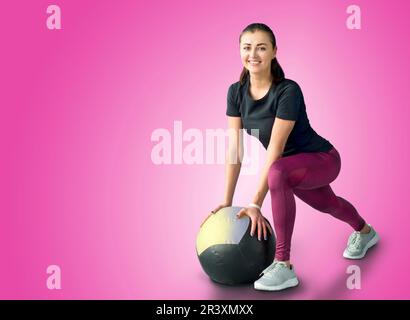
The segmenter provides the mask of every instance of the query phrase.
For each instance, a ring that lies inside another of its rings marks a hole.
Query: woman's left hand
[[[250,235],[253,236],[255,233],[257,227],[258,239],[260,242],[262,234],[263,232],[264,239],[267,240],[268,233],[268,229],[271,235],[273,232],[271,227],[267,221],[263,216],[260,210],[256,208],[252,207],[248,207],[246,208],[242,208],[238,213],[236,218],[240,218],[246,215],[251,219],[251,231]]]

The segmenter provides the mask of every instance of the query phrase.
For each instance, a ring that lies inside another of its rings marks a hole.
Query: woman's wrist
[[[262,207],[262,205],[263,201],[257,200],[254,199],[251,203],[252,203],[260,207]]]
[[[249,207],[257,208],[260,212],[261,210],[261,206],[258,205],[258,204],[251,202],[253,203],[249,203],[248,206]]]

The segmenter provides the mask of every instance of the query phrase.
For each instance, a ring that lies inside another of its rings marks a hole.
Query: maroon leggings
[[[295,220],[296,207],[294,195],[314,208],[324,213],[328,213],[334,217],[347,223],[355,230],[358,231],[364,227],[365,222],[352,205],[344,199],[335,195],[329,184],[336,179],[340,171],[341,165],[340,155],[336,149],[332,148],[329,152],[301,153],[294,155],[281,158],[274,162],[270,168],[268,178],[268,183],[271,197],[273,220],[277,239],[275,259],[282,261],[290,260],[291,239]]]

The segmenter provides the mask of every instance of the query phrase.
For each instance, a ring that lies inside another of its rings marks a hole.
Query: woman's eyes
[[[267,49],[263,47],[258,48],[262,51],[265,51]],[[245,50],[251,49],[248,47],[244,47],[244,51]]]

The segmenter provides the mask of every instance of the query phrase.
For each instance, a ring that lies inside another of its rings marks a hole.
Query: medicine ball
[[[243,208],[239,207],[227,207],[221,209],[210,217],[202,226],[197,236],[196,247],[196,251],[201,265],[206,274],[214,281],[223,284],[231,285],[249,283],[255,281],[263,270],[273,262],[275,251],[276,242],[275,235],[268,232],[268,238],[264,241],[263,234],[260,242],[257,237],[257,231],[252,237],[250,236],[251,226],[251,219],[247,216],[237,219],[236,214]]]

